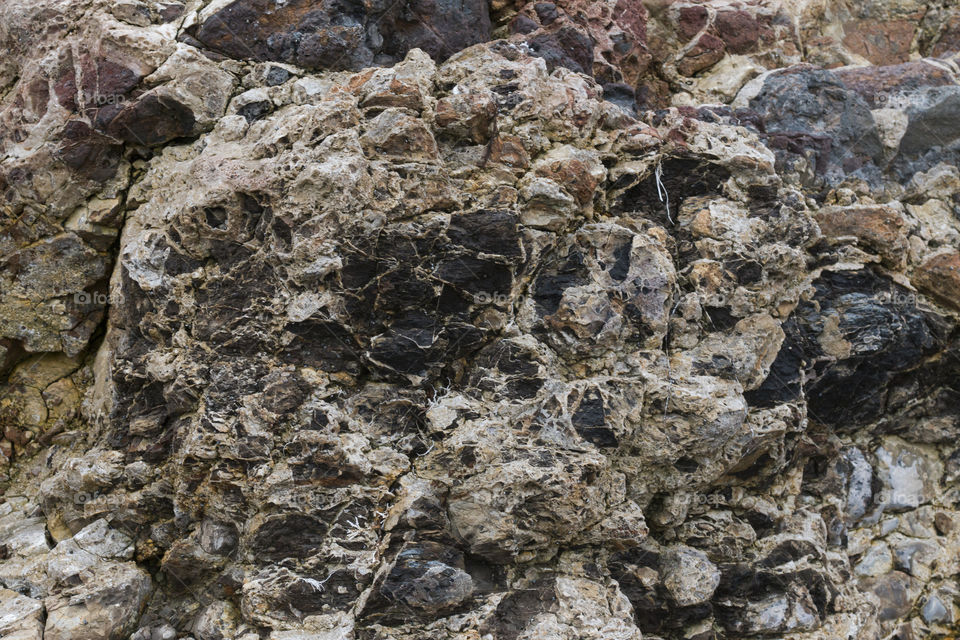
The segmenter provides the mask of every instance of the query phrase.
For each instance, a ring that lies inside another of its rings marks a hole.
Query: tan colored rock
[[[435,122],[441,134],[467,137],[478,144],[487,142],[493,132],[497,111],[496,103],[492,92],[478,93],[469,93],[455,94],[439,99],[436,109]]]
[[[7,589],[0,589],[0,633],[6,640],[43,640],[43,623],[42,619],[44,614],[43,604],[39,601],[28,598],[14,591]]]
[[[119,640],[127,637],[135,627],[136,621],[152,590],[152,583],[148,574],[131,563],[102,563],[81,576],[81,584],[62,597],[48,597],[45,601],[47,616],[42,637],[52,640]]]
[[[431,132],[422,122],[407,115],[395,108],[385,110],[371,122],[361,141],[367,153],[387,156],[401,162],[420,161],[429,162],[435,160],[438,153],[436,143]]]

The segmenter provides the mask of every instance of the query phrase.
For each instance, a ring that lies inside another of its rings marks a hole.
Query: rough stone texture
[[[412,3],[245,0],[10,0],[0,10],[0,354],[0,637],[25,639],[244,640],[713,640],[756,637],[810,640],[955,637],[958,630],[960,428],[960,14],[952,2],[607,1]]]

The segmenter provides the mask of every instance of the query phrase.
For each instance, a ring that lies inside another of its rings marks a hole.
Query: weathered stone
[[[712,564],[704,553],[689,547],[671,547],[664,551],[661,557],[660,571],[663,578],[664,585],[674,602],[680,606],[688,606],[700,604],[710,599],[720,582],[720,573],[716,566]]]
[[[144,95],[132,105],[124,108],[111,120],[108,131],[112,136],[129,143],[150,146],[163,144],[177,138],[187,136],[193,132],[196,120],[195,114],[187,107],[173,97],[158,93]]]
[[[894,571],[880,577],[869,580],[867,585],[879,601],[879,609],[877,613],[879,620],[884,621],[894,620],[907,614],[911,609],[917,596],[917,590],[915,581],[904,573],[898,571]]]
[[[119,640],[130,635],[152,590],[152,583],[148,574],[131,563],[104,563],[93,567],[81,577],[79,586],[73,588],[66,598],[50,597],[45,600],[47,615],[43,637],[55,640],[90,640],[99,639]]]
[[[6,640],[43,640],[43,620],[44,610],[41,602],[26,597],[8,589],[0,589],[0,632]]]
[[[760,84],[759,91],[744,89],[738,100],[750,96],[748,106],[762,117],[768,146],[777,151],[788,169],[793,166],[813,180],[821,179],[832,185],[849,175],[872,179],[881,160],[882,147],[873,117],[865,100],[845,87],[840,77],[829,71],[800,67],[789,71],[777,72],[756,80]],[[804,158],[805,165],[798,165],[798,156]]]
[[[887,66],[843,67],[834,71],[846,87],[856,92],[874,109],[899,106],[909,100],[908,96],[912,93],[926,88],[953,85],[956,81],[950,72],[941,66],[923,61],[917,61]]]
[[[882,543],[874,543],[864,554],[861,559],[854,568],[856,574],[862,576],[871,577],[885,575],[893,569],[893,557],[888,546]]]
[[[876,452],[878,463],[878,475],[883,485],[883,491],[877,498],[877,502],[886,510],[891,511],[911,509],[928,502],[934,497],[941,472],[935,462],[929,459],[928,455],[918,448],[891,439],[886,442]]]
[[[814,216],[825,236],[833,238],[845,236],[854,236],[869,249],[879,254],[886,265],[895,268],[903,265],[904,256],[907,249],[906,224],[901,214],[893,208],[863,205],[841,208],[822,208]]]
[[[683,75],[690,76],[710,67],[720,61],[725,56],[725,45],[721,39],[709,33],[704,33],[697,40],[693,47],[686,53],[681,61],[677,66],[678,71]]]
[[[497,109],[496,102],[492,93],[485,94],[457,94],[440,99],[437,104],[435,122],[440,131],[448,135],[459,137],[465,137],[476,143],[486,143],[493,132]]]
[[[928,623],[932,624],[937,622],[948,621],[950,617],[946,606],[940,598],[936,595],[931,595],[926,600],[922,609],[922,615],[924,620]]]
[[[441,561],[442,554],[438,554],[435,550],[412,547],[402,550],[380,589],[380,595],[393,602],[427,612],[434,612],[461,604],[472,595],[473,587],[472,579],[461,567],[453,566]],[[454,558],[461,558],[461,554],[455,552],[450,555]]]
[[[906,20],[892,20],[880,21],[866,19],[845,23],[845,36],[842,43],[853,53],[862,56],[875,65],[888,65],[905,62],[908,58],[915,31],[915,22]]]
[[[279,2],[272,0],[237,0],[205,9],[195,36],[200,43],[232,58],[287,62],[311,69],[358,69],[375,62],[397,62],[411,49],[420,48],[438,60],[443,60],[461,49],[489,38],[490,22],[486,3],[474,2],[459,6],[456,11],[439,10],[428,4],[416,4],[404,9],[387,5],[364,6],[357,4],[342,7],[332,4],[318,7],[307,1]]]
[[[940,331],[937,319],[911,303],[910,292],[865,270],[850,272],[824,272],[815,283],[816,293],[811,302],[802,302],[784,328],[786,340],[771,368],[771,374],[760,388],[745,394],[749,402],[762,406],[800,392],[799,371],[822,361],[816,383],[805,388],[804,393],[809,394],[811,418],[827,424],[842,425],[879,418],[883,411],[882,389],[893,380],[894,372],[915,366],[923,360],[924,353],[936,350]],[[859,318],[855,325],[849,324],[853,317]],[[890,331],[893,326],[903,327],[896,332]]]
[[[361,140],[367,154],[380,154],[403,162],[416,161],[430,161],[436,158],[438,151],[432,134],[421,122],[395,109],[387,109],[373,120],[367,132]]]

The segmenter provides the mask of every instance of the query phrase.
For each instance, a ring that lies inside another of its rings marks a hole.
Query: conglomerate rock
[[[960,448],[960,12],[952,2],[610,1],[409,3],[286,0],[8,0],[0,7],[0,333],[0,637],[24,639],[627,640],[951,638],[960,630]]]

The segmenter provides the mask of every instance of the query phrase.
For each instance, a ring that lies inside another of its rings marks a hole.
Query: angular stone
[[[744,616],[744,623],[740,628],[741,632],[766,635],[774,635],[792,632],[810,631],[819,627],[820,623],[814,603],[810,601],[809,596],[797,598],[786,595],[774,595],[758,602],[750,604]]]
[[[471,576],[460,567],[450,565],[437,558],[437,550],[412,547],[402,550],[380,589],[380,594],[392,602],[432,613],[461,604],[471,596],[473,591],[473,582]],[[458,553],[452,553],[454,564],[459,558],[462,565],[462,556]]]
[[[877,474],[883,485],[883,491],[878,497],[878,502],[886,511],[893,511],[913,509],[932,500],[936,494],[941,472],[938,464],[930,459],[928,455],[917,447],[890,438],[876,452],[878,463]]]
[[[940,561],[942,553],[940,547],[935,542],[921,541],[907,541],[895,546],[893,550],[896,568],[919,580],[926,582],[930,580],[933,566]]]
[[[0,635],[7,640],[43,640],[43,619],[44,611],[42,602],[24,596],[14,591],[7,589],[0,589]]]
[[[845,33],[843,43],[852,52],[862,56],[875,65],[890,65],[908,61],[908,59],[916,28],[916,21],[904,19],[892,20],[879,20],[864,19],[844,23]]]
[[[842,453],[844,460],[849,468],[848,484],[845,513],[854,522],[865,515],[871,503],[873,495],[873,469],[861,451],[855,447],[851,447]]]
[[[908,124],[900,143],[900,153],[907,156],[914,156],[926,153],[931,147],[948,148],[960,138],[960,128],[957,124],[955,116],[960,106],[960,86],[945,86],[930,89],[907,109]]]
[[[493,93],[465,93],[448,96],[441,99],[437,102],[435,121],[441,134],[459,137],[464,135],[478,144],[487,142],[493,134],[497,108]]]
[[[682,75],[691,76],[714,65],[725,56],[725,44],[720,38],[709,33],[704,33],[697,40],[694,46],[686,52],[683,58],[677,65],[677,69]]]
[[[763,118],[767,144],[786,161],[796,162],[795,156],[803,156],[810,165],[808,170],[832,183],[837,183],[849,174],[869,176],[882,161],[882,144],[868,104],[860,95],[846,88],[840,77],[829,71],[801,67],[785,72],[776,72],[756,81],[761,85],[756,94],[745,87],[741,95],[751,95],[748,106]]]
[[[23,556],[30,556],[47,553],[49,549],[46,537],[46,526],[43,518],[24,518],[21,513],[15,513],[0,519],[0,538],[8,553]]]
[[[127,143],[148,146],[157,146],[177,138],[192,135],[196,121],[195,113],[175,98],[162,91],[144,94],[133,103],[123,108],[111,121],[107,129],[109,134]]]
[[[912,277],[912,281],[921,289],[935,298],[956,309],[960,309],[960,253],[953,251],[947,251],[931,256],[918,266]]]
[[[855,573],[860,576],[873,577],[883,575],[887,573],[893,569],[893,557],[888,546],[882,542],[878,542],[871,546],[863,555],[861,559],[854,568]]]
[[[78,176],[99,182],[105,182],[114,176],[120,163],[121,148],[112,139],[93,130],[84,122],[77,120],[69,120],[63,130],[61,146],[58,151],[58,156],[65,164],[76,172]]]
[[[727,51],[736,54],[748,53],[756,48],[760,35],[760,26],[756,17],[747,11],[719,11],[715,17],[714,26]]]
[[[918,595],[917,583],[903,572],[893,571],[885,575],[867,581],[866,585],[879,600],[880,607],[877,615],[880,621],[886,621],[895,620],[904,616],[911,610]]]
[[[825,272],[813,284],[817,291],[811,302],[801,302],[784,326],[786,340],[771,368],[771,374],[761,387],[746,394],[748,400],[757,407],[799,393],[799,371],[819,359],[824,360],[823,373],[814,384],[807,387],[811,417],[824,423],[849,425],[881,418],[884,410],[882,391],[893,379],[893,372],[911,368],[923,361],[925,353],[935,353],[941,335],[938,320],[914,304],[908,290],[878,276],[869,270]],[[893,326],[903,327],[894,332]]]
[[[840,7],[822,3],[643,2],[639,0],[426,3],[216,0],[201,7],[165,0],[37,2],[0,2],[0,158],[0,326],[0,489],[38,497],[0,504],[0,518],[32,522],[0,543],[0,582],[49,605],[50,637],[99,637],[310,640],[450,638],[620,640],[728,637],[870,638],[926,633],[923,606],[935,594],[951,615],[953,486],[960,471],[956,317],[926,283],[918,297],[924,264],[958,245],[954,58],[920,59],[890,67],[863,66],[864,56],[905,52],[904,25],[911,24],[910,57],[951,44],[955,8],[909,0]],[[125,593],[99,593],[117,565],[157,575],[159,589],[135,608]],[[912,482],[915,460],[893,449],[921,457],[923,505],[892,501],[892,486]],[[688,571],[668,569],[678,547],[710,562]],[[888,561],[908,579],[902,606]],[[121,123],[157,137],[145,145],[118,128]],[[243,42],[289,64],[241,51]],[[64,611],[88,625],[66,630]],[[97,609],[107,602],[124,622]]]
[[[955,80],[947,70],[940,66],[921,61],[913,61],[887,66],[845,67],[833,71],[845,86],[858,94],[874,109],[889,107],[898,107],[908,100],[910,94],[926,88],[944,86],[955,84]]]
[[[438,154],[437,146],[431,132],[422,122],[409,116],[395,108],[385,110],[372,121],[367,131],[360,140],[367,154],[380,154],[404,162],[418,161],[427,162],[435,160]]]
[[[570,26],[566,26],[553,33],[546,33],[535,35],[529,39],[528,44],[533,54],[544,59],[550,71],[558,67],[563,67],[581,73],[588,74],[592,73],[593,59],[593,44],[590,38],[579,30]]]
[[[94,567],[81,578],[81,584],[73,590],[73,598],[49,597],[45,600],[47,616],[43,637],[48,640],[119,640],[126,637],[133,631],[142,609],[152,591],[152,582],[148,574],[131,563],[103,563]]]
[[[926,599],[921,612],[924,620],[929,624],[946,621],[951,617],[943,601],[936,595],[931,595]]]
[[[902,266],[907,248],[906,224],[902,215],[896,210],[890,207],[865,205],[856,205],[842,208],[823,208],[816,213],[815,218],[824,234],[828,237],[854,236],[860,240],[867,249],[877,252],[883,259],[884,263],[891,267]]]

